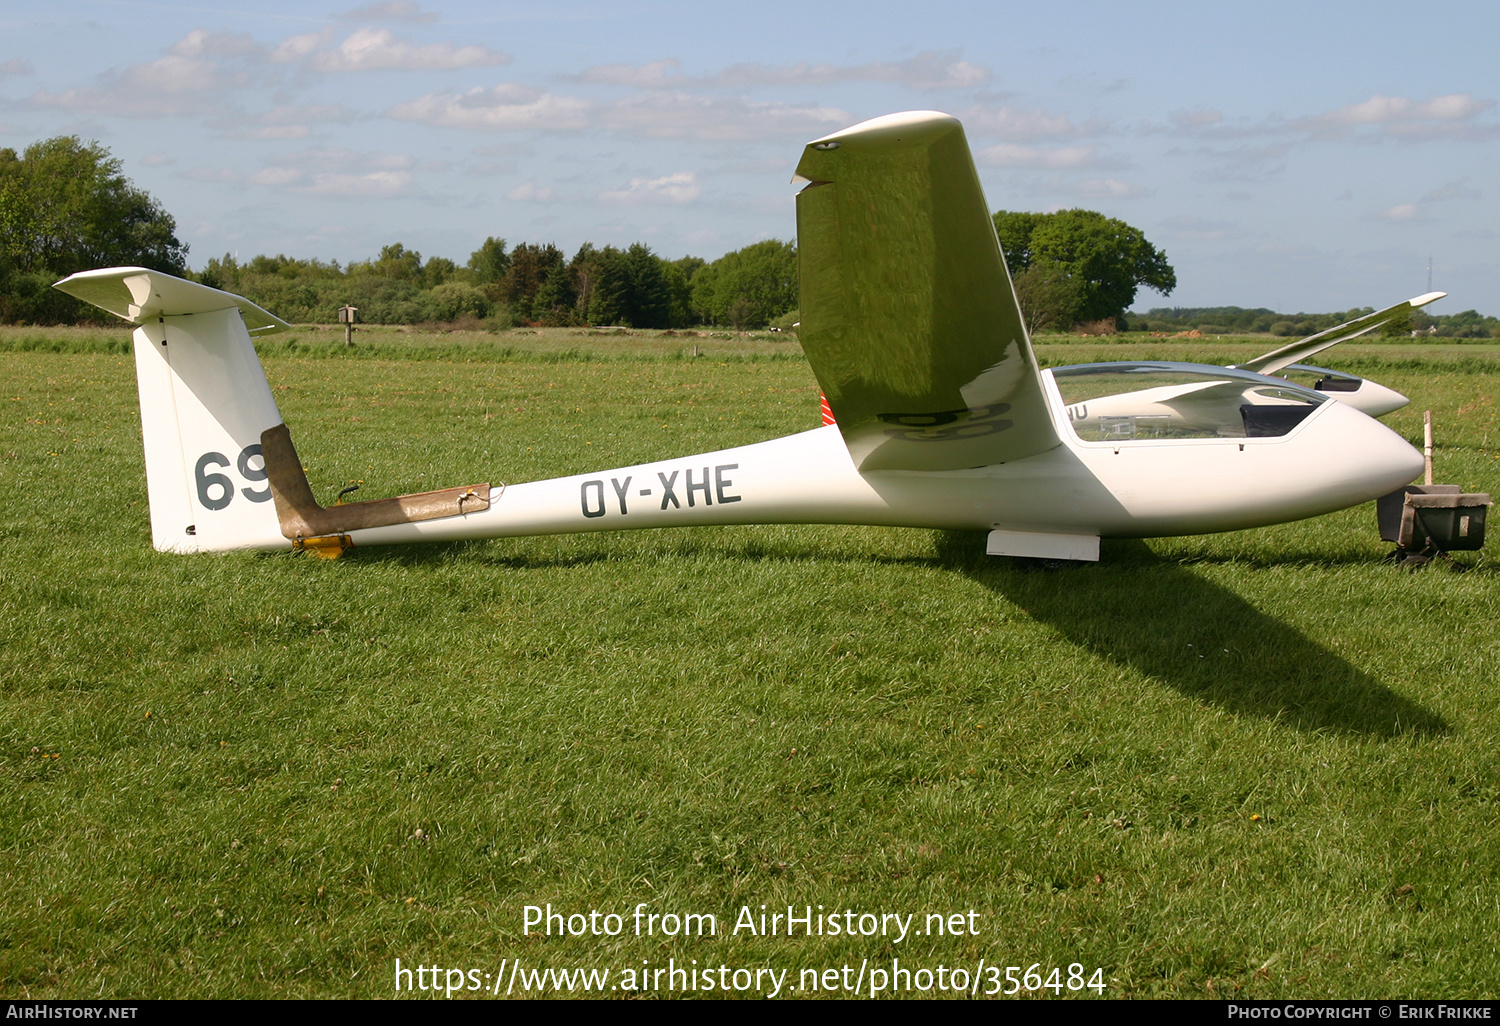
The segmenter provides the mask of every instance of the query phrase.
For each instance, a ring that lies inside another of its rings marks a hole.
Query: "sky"
[[[117,0],[0,1],[0,145],[18,149],[58,134],[99,141],[174,217],[195,269],[214,256],[272,253],[345,262],[370,258],[389,242],[462,263],[488,236],[560,246],[645,243],[660,255],[714,257],[763,239],[795,237],[793,168],[806,142],[870,117],[914,108],[946,111],[963,121],[991,209],[1047,211],[1082,206],[1131,223],[1167,254],[1180,283],[1170,297],[1142,290],[1135,307],[1232,305],[1315,312],[1394,303],[1434,288],[1451,293],[1430,311],[1500,314],[1500,65],[1500,4],[1472,3],[1138,3],[752,2],[729,5],[631,0],[551,3],[277,0],[231,5]]]

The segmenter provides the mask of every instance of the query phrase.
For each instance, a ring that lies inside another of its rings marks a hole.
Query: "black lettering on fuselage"
[[[724,475],[726,471],[738,469],[738,464],[718,465],[714,468],[715,474],[715,491],[718,503],[723,504],[740,501],[743,496],[726,494],[726,488],[733,486],[733,481]]]
[[[674,491],[674,486],[679,472],[674,470],[669,478],[665,473],[657,472],[664,490],[660,510],[666,510],[669,501],[675,508],[682,508]]]
[[[622,483],[617,479],[611,477],[611,484],[618,497],[621,516],[627,514],[626,494],[632,478],[631,476],[627,476]]]
[[[685,471],[685,480],[687,501],[690,508],[695,505],[693,495],[694,491],[701,491],[705,505],[712,505],[712,499],[710,493],[709,468],[705,467],[703,471],[703,477],[701,483],[693,484],[691,467]]]
[[[583,515],[588,518],[596,518],[605,515],[604,485],[602,480],[590,480],[582,483],[580,487],[580,501]],[[592,508],[590,502],[590,489],[594,489],[596,505]]]

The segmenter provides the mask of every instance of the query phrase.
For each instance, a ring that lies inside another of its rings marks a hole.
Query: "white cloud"
[[[959,51],[925,51],[902,62],[875,62],[857,65],[810,64],[805,62],[792,65],[774,66],[747,63],[735,65],[701,81],[708,85],[734,87],[757,86],[822,85],[858,81],[878,81],[923,90],[947,90],[979,87],[990,78],[988,71],[959,58]]]
[[[23,59],[17,58],[0,63],[0,77],[15,75],[28,75],[34,73],[34,67]]]
[[[176,159],[168,154],[158,153],[154,153],[141,158],[140,163],[146,166],[162,166],[176,164]]]
[[[470,165],[464,170],[465,174],[477,176],[508,175],[514,175],[519,169],[519,164],[514,160],[490,161],[486,160]]]
[[[273,140],[290,140],[307,138],[315,125],[331,123],[348,123],[354,120],[357,112],[340,104],[283,104],[253,116],[236,115],[219,119],[216,126],[222,136],[234,138]]]
[[[554,190],[550,188],[539,188],[531,180],[507,192],[506,198],[513,201],[522,202],[547,203],[554,199]]]
[[[223,111],[227,94],[248,84],[249,76],[243,72],[225,73],[214,62],[197,57],[169,54],[157,60],[128,67],[117,74],[105,76],[100,88],[70,90],[55,94],[38,91],[26,103],[31,106],[59,108],[81,112],[127,116],[154,117],[217,113]]]
[[[170,48],[169,54],[187,57],[200,57],[207,54],[234,57],[257,57],[264,54],[264,48],[247,34],[229,33],[211,33],[202,29],[194,29]]]
[[[407,171],[378,171],[362,175],[329,173],[316,175],[309,185],[297,187],[296,191],[324,197],[356,199],[388,197],[404,193],[414,177]]]
[[[408,154],[372,154],[337,148],[312,148],[279,155],[276,163],[258,170],[244,179],[248,183],[315,196],[354,199],[382,198],[406,194],[414,181],[413,171],[420,166],[429,170],[442,167],[428,162],[420,164]]]
[[[278,159],[282,166],[299,167],[310,172],[361,171],[372,168],[387,170],[410,169],[416,165],[415,159],[407,154],[370,154],[342,148],[310,148],[281,155]]]
[[[691,202],[699,198],[701,192],[693,172],[681,172],[655,179],[636,178],[630,181],[629,185],[621,189],[606,191],[599,196],[602,201],[621,204],[681,204]]]
[[[1391,97],[1377,94],[1361,103],[1344,106],[1313,120],[1332,125],[1365,125],[1417,121],[1450,121],[1471,119],[1494,105],[1494,101],[1480,101],[1465,93],[1435,97],[1419,102],[1403,97]]]
[[[1190,155],[1209,158],[1209,165],[1194,172],[1194,177],[1200,180],[1217,183],[1235,181],[1244,182],[1269,180],[1281,174],[1285,168],[1285,159],[1291,147],[1289,143],[1270,143],[1259,146],[1200,147],[1187,151]],[[1167,156],[1175,157],[1183,155],[1183,150],[1171,150]]]
[[[648,93],[618,101],[600,110],[597,119],[599,125],[612,130],[654,138],[687,138],[718,141],[773,140],[813,138],[853,123],[856,119],[845,111],[820,106],[754,102],[739,98],[716,98],[676,91]]]
[[[300,34],[288,37],[275,47],[268,56],[268,60],[274,63],[294,63],[305,59],[315,51],[324,41],[324,34],[315,32]]]
[[[1353,132],[1414,142],[1433,140],[1481,141],[1500,137],[1500,126],[1492,120],[1483,120],[1480,116],[1496,107],[1495,101],[1480,99],[1467,92],[1433,97],[1419,101],[1404,97],[1377,94],[1362,102],[1341,107],[1324,114],[1301,119],[1290,123],[1290,128],[1314,137]]]
[[[1172,111],[1168,126],[1143,126],[1144,133],[1169,130],[1177,133],[1221,139],[1282,136],[1299,142],[1351,135],[1368,139],[1383,137],[1415,142],[1430,140],[1488,140],[1500,137],[1500,125],[1480,117],[1497,106],[1494,100],[1480,99],[1469,93],[1455,93],[1418,100],[1406,97],[1376,94],[1358,103],[1345,105],[1323,113],[1294,118],[1272,115],[1257,120],[1242,118],[1230,122],[1217,110]]]
[[[225,134],[238,138],[264,140],[299,140],[308,138],[311,134],[311,125],[289,124],[287,125],[271,125],[247,126]]]
[[[1007,105],[997,108],[975,107],[957,115],[971,135],[992,135],[1014,141],[1034,140],[1047,137],[1072,136],[1101,131],[1101,126],[1094,124],[1077,125],[1064,115],[1056,115],[1036,110],[1023,110]]]
[[[687,76],[680,74],[681,61],[669,58],[638,65],[614,64],[591,67],[574,79],[579,81],[639,88],[672,88],[693,87],[730,88],[826,85],[858,81],[878,81],[924,90],[975,88],[990,79],[989,71],[959,59],[959,51],[925,51],[904,61],[845,65],[801,63],[780,66],[751,63],[737,64],[711,75]]]
[[[578,98],[560,96],[512,83],[506,83],[487,89],[476,87],[463,94],[435,93],[391,108],[385,113],[392,118],[463,129],[515,130],[543,129],[564,130],[583,128],[588,122],[590,104]]]
[[[507,54],[476,45],[456,47],[448,43],[416,45],[398,38],[387,29],[359,29],[332,49],[319,52],[310,59],[309,66],[315,70],[326,72],[385,70],[448,70],[510,63],[511,58]]]
[[[283,186],[292,184],[303,179],[303,174],[299,169],[283,167],[268,167],[256,172],[249,176],[248,181],[254,184],[276,186]]]
[[[1088,166],[1094,162],[1095,150],[1093,146],[1050,148],[1028,146],[1008,143],[987,147],[976,154],[979,163],[997,167],[1018,168],[1072,169]]]
[[[1417,204],[1403,203],[1368,215],[1367,219],[1385,221],[1397,223],[1424,221],[1429,219]]]
[[[514,83],[505,83],[488,89],[477,87],[464,93],[434,93],[392,107],[385,112],[391,118],[464,129],[566,131],[591,128],[650,138],[687,138],[706,141],[797,140],[814,137],[848,125],[856,119],[843,110],[812,105],[752,102],[738,97],[720,98],[677,91],[650,91],[607,104],[596,104],[578,97],[555,94]]]
[[[129,68],[120,76],[123,87],[141,89],[149,92],[176,94],[215,91],[244,82],[243,76],[226,77],[221,75],[219,67],[212,61],[172,54],[154,61]]]

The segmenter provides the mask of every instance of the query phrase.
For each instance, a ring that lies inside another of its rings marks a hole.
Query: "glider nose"
[[[1332,396],[1372,417],[1379,417],[1408,405],[1410,399],[1395,390],[1368,379],[1363,379],[1356,392]]]
[[[1357,481],[1365,495],[1364,501],[1384,495],[1410,482],[1424,471],[1423,455],[1405,439],[1382,423],[1353,408],[1346,407],[1336,411],[1340,416],[1347,437],[1345,473],[1352,483]]]

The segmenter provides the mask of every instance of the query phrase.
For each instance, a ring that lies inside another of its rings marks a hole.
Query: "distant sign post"
[[[345,329],[345,340],[346,346],[352,346],[352,334],[354,330],[354,326],[357,322],[357,308],[351,305],[344,305],[338,309],[339,322],[343,324]]]

